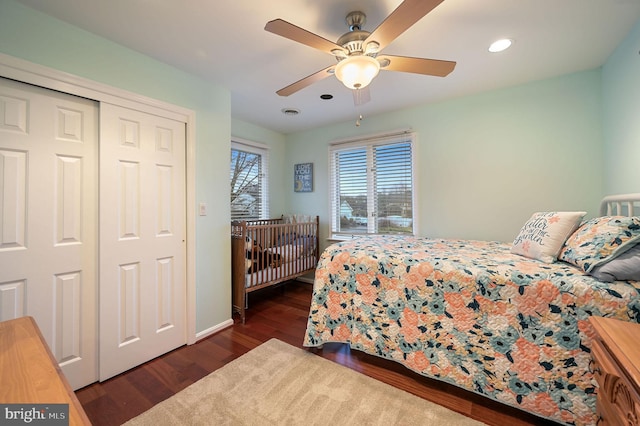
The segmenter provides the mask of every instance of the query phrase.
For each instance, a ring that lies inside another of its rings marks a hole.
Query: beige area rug
[[[320,425],[421,425],[474,426],[483,424],[450,410],[393,387],[318,356],[275,339],[272,339],[219,369],[125,424],[128,425]]]

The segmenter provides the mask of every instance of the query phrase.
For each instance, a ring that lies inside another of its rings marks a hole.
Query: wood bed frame
[[[244,324],[246,317],[245,312],[248,307],[248,293],[294,279],[316,268],[319,255],[319,217],[315,216],[311,221],[306,222],[288,223],[284,217],[273,219],[266,219],[232,222],[231,229],[232,261],[232,301],[233,311],[239,313]]]

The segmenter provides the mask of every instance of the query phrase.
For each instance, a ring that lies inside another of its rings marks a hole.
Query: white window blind
[[[268,182],[267,178],[268,150],[264,148],[244,143],[232,142],[231,147],[230,181],[231,187],[231,220],[247,220],[268,218],[269,213],[268,204]]]
[[[413,178],[414,133],[401,132],[396,134],[330,145],[330,165],[332,228],[333,235],[380,234],[413,234],[414,203]]]

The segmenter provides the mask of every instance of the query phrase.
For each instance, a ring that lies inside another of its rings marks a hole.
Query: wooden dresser
[[[90,425],[90,422],[77,398],[56,362],[32,317],[23,317],[0,323],[0,403],[39,404],[69,404],[69,425]]]
[[[599,386],[597,401],[598,425],[624,425],[635,426],[640,424],[640,324],[599,317],[591,317],[590,321],[596,332],[597,336],[592,346],[593,368],[594,374]]]

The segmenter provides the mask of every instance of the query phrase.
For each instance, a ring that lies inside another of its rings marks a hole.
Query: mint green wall
[[[0,0],[0,52],[197,111],[196,203],[207,202],[210,215],[196,218],[197,238],[196,245],[197,331],[203,331],[230,318],[228,157],[231,135],[269,145],[271,214],[291,212],[321,215],[322,236],[328,237],[328,143],[333,140],[411,127],[418,134],[417,171],[418,234],[437,237],[511,240],[525,220],[536,210],[586,210],[594,216],[603,193],[638,191],[640,149],[638,115],[640,108],[639,24],[601,70],[588,71],[430,105],[425,105],[375,117],[366,117],[359,128],[355,126],[356,112],[343,123],[286,136],[230,117],[230,93],[225,89],[8,0]],[[314,162],[314,192],[294,193],[292,187],[293,163]]]
[[[245,140],[259,143],[268,146],[269,194],[269,208],[271,217],[277,217],[288,212],[283,209],[287,202],[284,189],[293,184],[286,179],[285,169],[289,166],[285,166],[286,139],[284,135],[244,121],[232,118],[231,125],[231,131],[232,137],[240,138]]]
[[[603,103],[604,107],[603,124],[605,140],[605,190],[606,194],[640,192],[640,20],[627,37],[618,47],[608,60],[603,68]]]
[[[541,210],[586,210],[592,215],[596,214],[602,191],[603,173],[602,160],[601,97],[600,70],[593,70],[430,105],[407,109],[375,117],[365,117],[360,127],[355,127],[355,118],[343,124],[287,135],[287,163],[314,162],[315,192],[302,194],[287,190],[289,208],[308,213],[320,213],[323,227],[321,236],[328,237],[329,225],[327,174],[328,143],[332,140],[410,127],[418,134],[417,171],[418,234],[437,237],[511,241],[533,212]]]
[[[209,215],[196,217],[196,244],[197,332],[206,330],[231,318],[230,266],[229,234],[230,228],[228,169],[230,157],[219,152],[229,152],[231,127],[230,110],[230,94],[228,90],[192,76],[176,69],[9,0],[1,0],[0,5],[0,52],[106,84],[191,109],[196,111],[196,203],[206,202],[209,207]]]

